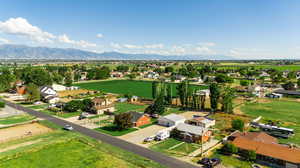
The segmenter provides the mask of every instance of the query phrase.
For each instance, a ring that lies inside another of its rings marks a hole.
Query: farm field
[[[81,88],[91,90],[97,90],[110,93],[123,94],[130,94],[145,98],[147,98],[151,99],[152,97],[152,82],[148,81],[144,81],[126,80],[112,80],[110,81],[92,82],[78,83],[73,85],[78,86]],[[172,90],[174,95],[176,95],[176,88],[177,84],[173,83],[172,84]],[[206,86],[201,86],[193,85],[191,86],[197,88],[201,89],[205,89],[208,87]]]
[[[296,71],[300,70],[300,66],[298,65],[266,65],[260,64],[262,65],[258,65],[252,64],[254,65],[248,64],[236,63],[228,64],[230,63],[217,66],[219,70],[220,69],[235,69],[248,66],[253,67],[256,69],[275,69],[281,71],[289,70],[290,71]]]
[[[77,168],[86,168],[90,167],[97,168],[107,168],[111,167],[122,168],[163,168],[163,166],[131,153],[112,146],[107,144],[102,143],[74,132],[63,131],[61,128],[49,122],[42,123],[52,127],[53,131],[43,134],[24,138],[3,143],[0,143],[0,149],[11,149],[0,152],[0,168],[12,168],[35,167],[53,168],[51,167],[62,168],[68,167]]]
[[[280,142],[285,143],[291,142],[300,145],[300,110],[299,112],[300,107],[300,103],[292,99],[282,100],[273,100],[269,99],[265,102],[259,103],[248,103],[241,107],[241,111],[246,114],[254,118],[260,116],[261,116],[266,120],[278,121],[280,124],[280,126],[291,128],[295,129],[295,136],[292,137],[288,139],[280,139]]]

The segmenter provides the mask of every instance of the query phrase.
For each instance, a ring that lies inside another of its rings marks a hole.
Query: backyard
[[[112,80],[110,81],[92,82],[78,83],[73,85],[78,86],[81,88],[91,90],[97,90],[110,93],[123,94],[130,94],[145,98],[147,98],[151,99],[152,97],[152,82],[146,81],[125,80]],[[176,95],[176,88],[177,84],[173,83],[171,83],[172,87],[173,95]],[[208,87],[206,86],[191,85],[192,87],[201,89],[205,89]]]
[[[291,99],[275,100],[268,99],[264,102],[258,103],[248,103],[241,107],[241,111],[245,114],[246,114],[254,118],[261,116],[266,120],[278,121],[279,125],[280,126],[284,127],[293,128],[295,131],[295,136],[292,137],[288,139],[280,139],[280,142],[285,143],[291,142],[300,145],[300,110],[299,112],[300,106],[300,102],[296,101],[295,99]]]

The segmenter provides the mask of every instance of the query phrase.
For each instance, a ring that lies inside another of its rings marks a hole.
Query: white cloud
[[[197,44],[201,46],[212,47],[216,45],[216,44],[212,42],[202,42],[200,43]]]
[[[10,40],[6,39],[0,37],[0,43],[6,43],[4,44],[10,43]]]
[[[39,28],[36,26],[31,25],[26,19],[19,17],[17,18],[11,18],[4,22],[1,22],[0,20],[0,32],[13,35],[24,36],[29,38],[32,40],[43,43],[52,42],[52,41],[55,37],[53,34],[43,31]]]
[[[83,40],[79,40],[79,41],[72,40],[65,34],[58,36],[58,41],[64,43],[75,45],[79,46],[83,48],[91,47],[95,47],[98,46],[94,43],[91,43]]]
[[[72,45],[81,47],[82,48],[95,47],[98,46],[94,43],[89,42],[84,40],[77,40],[79,41],[72,40],[65,34],[57,36],[45,31],[44,31],[40,28],[29,23],[25,18],[19,17],[17,18],[11,18],[5,21],[0,21],[0,32],[6,34],[19,36],[28,38],[32,41],[40,43],[48,43],[59,42]],[[6,43],[10,41],[8,41],[4,39],[0,39],[1,42],[4,42]]]
[[[120,44],[111,42],[110,45],[112,48],[121,49],[122,47]]]
[[[95,36],[98,38],[103,38],[103,34],[100,33]]]

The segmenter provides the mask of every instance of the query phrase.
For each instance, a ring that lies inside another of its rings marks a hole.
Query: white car
[[[65,125],[64,128],[65,130],[70,131],[74,130],[74,128],[73,127],[69,125]]]
[[[155,138],[155,136],[151,136],[146,138],[145,137],[144,142],[150,142],[154,140]]]

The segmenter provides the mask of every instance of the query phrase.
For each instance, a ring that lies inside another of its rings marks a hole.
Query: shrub
[[[242,131],[244,130],[244,121],[240,119],[236,119],[232,121],[231,126],[232,124],[232,129]]]
[[[4,108],[5,107],[5,103],[4,102],[0,102],[0,108]]]
[[[238,152],[238,149],[234,144],[230,143],[226,143],[221,150],[223,152],[221,153],[230,154],[234,154]]]

